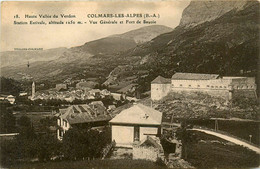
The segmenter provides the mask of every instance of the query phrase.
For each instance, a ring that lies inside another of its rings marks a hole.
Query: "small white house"
[[[124,110],[113,118],[110,122],[110,123],[112,130],[112,140],[116,141],[116,146],[119,147],[132,147],[132,146],[134,142],[138,142],[144,139],[149,135],[153,136],[162,134],[161,133],[161,129],[162,113],[154,109],[141,104],[134,104],[133,106],[129,108]]]
[[[6,99],[8,100],[10,104],[14,104],[15,100],[15,97],[12,95],[8,95]]]

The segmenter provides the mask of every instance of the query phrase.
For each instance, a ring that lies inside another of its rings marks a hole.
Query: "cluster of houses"
[[[14,104],[15,102],[15,96],[11,95],[7,95],[1,94],[0,97],[0,101],[8,101],[10,104]]]
[[[92,102],[91,104],[73,105],[65,109],[60,109],[59,114],[57,121],[58,126],[57,135],[58,139],[62,141],[64,134],[72,127],[78,126],[83,129],[89,128],[98,130],[102,131],[105,126],[110,126],[112,135],[111,136],[111,142],[119,149],[131,149],[133,159],[143,159],[153,161],[157,161],[159,158],[166,162],[168,160],[169,154],[167,158],[166,156],[167,152],[164,151],[165,147],[161,144],[160,137],[163,132],[162,125],[162,113],[152,108],[139,103],[134,103],[129,107],[120,111],[113,111],[111,112],[107,111],[102,102],[96,101],[98,102]],[[170,140],[168,144],[171,144],[171,151],[174,159],[181,159],[181,150],[182,146],[181,141],[175,138]]]
[[[111,127],[111,141],[115,142],[117,147],[129,148],[133,149],[133,159],[148,159],[154,161],[159,157],[163,159],[164,157],[164,151],[159,138],[163,132],[162,127],[162,113],[148,106],[138,103],[134,103],[129,107],[120,111],[108,111],[102,102],[95,102],[90,104],[73,105],[65,109],[60,109],[57,122],[59,127],[57,132],[59,140],[62,140],[64,133],[72,127],[77,125],[85,128],[88,127],[99,129],[108,125]],[[255,93],[256,87],[254,78],[238,77],[221,77],[215,74],[205,74],[183,73],[177,73],[173,75],[171,79],[164,78],[160,76],[151,82],[151,100],[160,100],[170,92],[181,92],[185,91],[192,92],[204,92],[211,95],[223,97],[227,99],[231,98],[235,92],[245,91],[245,93],[251,92]],[[174,137],[171,142],[174,146],[174,156],[179,159],[181,155],[181,142]]]
[[[58,135],[58,139],[62,139],[63,134],[71,127],[80,124],[81,127],[90,127],[92,128],[110,125],[112,130],[112,140],[116,141],[117,146],[127,147],[131,147],[134,142],[138,142],[142,140],[148,136],[160,136],[161,132],[161,127],[160,129],[162,118],[162,113],[154,109],[141,104],[134,104],[129,108],[124,110],[117,114],[108,111],[101,101],[97,101],[89,104],[73,105],[65,109],[59,109],[59,118],[57,119],[57,123],[61,128],[57,130]]]
[[[150,107],[146,106],[142,104],[133,104],[129,108],[125,109],[118,113],[111,112],[107,111],[102,102],[95,102],[90,104],[73,105],[65,109],[60,109],[59,116],[57,120],[58,127],[57,134],[58,139],[61,140],[66,132],[73,126],[77,126],[85,128],[91,127],[93,129],[103,129],[101,128],[108,125],[111,127],[112,137],[112,141],[116,143],[116,147],[131,148],[133,149],[133,157],[136,159],[148,159],[156,162],[158,155],[163,156],[163,150],[159,139],[161,132],[162,113]]]
[[[75,100],[76,99],[80,100],[95,99],[99,99],[104,98],[108,96],[110,96],[110,92],[108,90],[104,89],[103,90],[97,89],[84,90],[84,89],[71,88],[67,90],[56,90],[56,87],[55,89],[51,89],[44,91],[38,91],[30,98],[33,100],[40,99],[44,100],[53,99],[65,100],[69,102],[71,102]],[[60,88],[61,88],[61,86],[57,87]]]

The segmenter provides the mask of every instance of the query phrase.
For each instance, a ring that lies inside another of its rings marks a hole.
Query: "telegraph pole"
[[[215,121],[215,131],[218,131],[218,122],[216,118]]]

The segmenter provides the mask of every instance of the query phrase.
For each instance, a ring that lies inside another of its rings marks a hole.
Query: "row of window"
[[[58,125],[61,126],[63,125],[63,126],[67,127],[67,125],[68,125],[66,120],[62,120],[63,124],[61,125],[61,119],[58,119]]]
[[[227,86],[212,86],[208,85],[205,87],[210,88],[210,87],[213,88],[227,88]],[[179,87],[183,87],[182,83],[181,85],[180,83]],[[196,87],[200,88],[202,86],[198,85]],[[188,87],[193,87],[190,85],[188,85]],[[173,83],[172,86],[174,87]],[[195,87],[195,86],[194,85],[194,87]]]
[[[241,89],[247,89],[255,87],[253,86],[234,86],[234,88]],[[227,86],[212,86],[208,85],[205,87],[210,88],[227,88]],[[181,84],[179,84],[179,87],[183,87],[183,85]],[[199,88],[202,86],[198,85],[195,87]],[[193,87],[190,85],[188,85],[188,87]],[[171,85],[174,87],[174,84]]]

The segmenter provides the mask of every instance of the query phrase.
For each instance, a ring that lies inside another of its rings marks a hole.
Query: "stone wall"
[[[171,90],[171,84],[151,84],[151,99],[154,100],[159,100],[166,96]]]
[[[245,97],[248,98],[252,98],[257,99],[256,92],[255,90],[240,90],[234,89],[232,93],[232,97],[233,99]]]
[[[133,149],[133,159],[143,159],[153,161],[155,162],[159,156],[159,154],[160,154],[158,149],[153,147],[148,147],[138,146],[134,146]]]
[[[189,92],[200,92],[208,94],[214,97],[220,97],[226,100],[229,100],[233,98],[233,96],[239,96],[237,95],[248,97],[255,98],[255,94],[254,93],[256,90],[255,78],[249,77],[223,77],[223,78],[207,80],[179,80],[173,79],[171,80],[171,84],[151,84],[151,99],[154,100],[159,100],[166,96],[169,92],[173,91],[174,92],[180,92],[184,91]]]
[[[231,89],[231,85],[230,87],[232,80],[230,79],[222,79],[204,80],[174,80],[174,79],[171,81],[172,85],[172,89],[180,90],[189,89],[206,90],[227,90]]]
[[[215,89],[213,90],[207,89],[209,90],[203,89],[205,90],[191,89],[181,89],[183,90],[173,88],[172,91],[174,93],[181,93],[185,92],[186,94],[188,93],[192,93],[190,94],[199,92],[202,93],[207,94],[214,97],[222,98],[226,100],[229,100],[231,98],[230,93],[228,90],[219,90]]]

